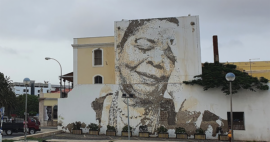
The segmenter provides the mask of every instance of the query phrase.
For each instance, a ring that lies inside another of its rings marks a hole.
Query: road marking
[[[108,137],[112,140],[112,139],[109,135]]]

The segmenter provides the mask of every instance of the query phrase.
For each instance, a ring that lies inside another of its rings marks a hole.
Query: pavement
[[[167,139],[161,138],[152,137],[148,138],[136,137],[130,137],[131,140],[128,140],[128,137],[113,136],[99,135],[93,135],[87,134],[77,135],[68,133],[64,133],[59,130],[58,130],[55,128],[46,127],[46,128],[43,127],[41,132],[33,135],[28,135],[28,137],[33,137],[45,140],[44,142],[135,142],[139,141],[144,142],[142,141],[153,142],[167,141],[170,142],[221,142],[223,141],[216,140],[212,140],[208,139],[204,140],[186,139],[181,139],[171,138]],[[12,140],[19,140],[23,137],[21,136],[17,137],[12,138]],[[234,141],[237,142],[243,142],[241,141]],[[36,142],[32,140],[31,142]],[[6,139],[4,136],[3,139]],[[227,142],[229,141],[225,141],[223,142]]]
[[[99,135],[94,135],[86,134],[78,135],[67,133],[62,133],[58,134],[52,135],[48,137],[42,137],[47,140],[45,141],[52,142],[128,142],[126,141],[134,142],[141,141],[141,142],[145,141],[150,142],[158,142],[162,141],[175,142],[221,142],[223,141],[215,140],[209,140],[211,139],[205,140],[185,139],[180,139],[172,138],[166,139],[162,138],[158,138],[154,137],[155,138],[148,137],[150,138],[134,137],[135,136],[129,138],[132,140],[128,140],[128,137],[113,136]],[[227,142],[229,141],[225,141],[223,142]]]

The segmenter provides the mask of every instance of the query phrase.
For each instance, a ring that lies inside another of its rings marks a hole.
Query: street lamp
[[[259,60],[261,58],[256,58],[252,59],[249,59],[250,63],[250,71],[252,77],[251,63],[251,60]]]
[[[24,132],[25,134],[24,135],[25,140],[24,138],[25,142],[26,140],[26,133],[27,119],[27,94],[28,90],[27,92],[27,87],[30,83],[30,79],[28,78],[24,78],[23,82],[26,87],[26,91],[25,104],[25,111],[24,115],[25,113],[25,117]]]
[[[129,117],[129,99],[128,98],[134,98],[134,94],[128,94],[130,95],[124,94],[122,94],[122,98],[127,98],[127,106],[128,118],[128,138],[130,141],[130,130]]]
[[[234,137],[233,136],[233,119],[232,104],[232,87],[231,82],[235,80],[235,75],[234,74],[230,72],[231,73],[227,73],[225,77],[228,82],[229,80],[230,84],[230,107],[231,113],[230,111],[231,123],[231,133],[232,137],[231,142],[233,142]]]
[[[61,73],[60,80],[60,97],[63,98],[62,93],[62,69],[61,65],[56,59],[48,57],[45,57],[45,60],[50,60],[51,59],[57,61],[60,66]]]

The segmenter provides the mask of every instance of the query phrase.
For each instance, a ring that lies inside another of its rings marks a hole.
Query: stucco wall
[[[71,122],[79,121],[87,125],[91,123],[100,123],[96,119],[96,113],[91,104],[97,99],[110,93],[115,94],[105,100],[103,104],[102,115],[101,125],[100,134],[105,134],[106,126],[109,122],[109,112],[111,104],[110,102],[120,87],[116,85],[79,85],[69,93],[69,98],[60,98],[58,103],[59,105],[59,121],[62,125],[57,128],[62,129],[68,132]],[[270,139],[270,124],[269,120],[270,114],[269,110],[270,106],[269,102],[270,98],[270,91],[263,91],[253,92],[242,90],[233,96],[233,112],[244,112],[245,124],[246,130],[234,130],[236,140],[248,140],[265,141]],[[189,112],[193,115],[195,111],[200,113],[195,123],[196,128],[202,126],[202,118],[205,111],[208,110],[226,121],[227,117],[227,114],[230,110],[230,98],[224,94],[218,89],[214,89],[205,91],[199,86],[194,86],[180,85],[180,90],[173,93],[175,105],[175,110],[180,115],[179,110],[183,102],[182,111]],[[209,124],[206,134],[208,139],[217,139],[217,136],[212,137],[213,127]],[[123,123],[127,124],[127,119],[123,119],[122,122],[117,125],[119,135],[124,125]],[[122,104],[119,108],[123,110],[122,118],[126,117],[126,105]],[[140,120],[134,119],[130,119],[131,126],[134,128]],[[137,114],[130,108],[130,116],[134,116]],[[170,136],[174,138],[174,130],[170,128]],[[138,126],[133,133],[133,135],[138,135]],[[219,120],[214,121],[221,126],[222,122]],[[177,121],[181,121],[181,117],[177,117]],[[121,118],[117,115],[117,119],[121,121]],[[85,133],[89,130],[83,129]],[[79,102],[76,104],[73,102]],[[183,120],[186,117],[182,117]],[[189,124],[189,121],[185,122]],[[175,126],[179,126],[177,123]]]
[[[44,98],[60,98],[60,93],[44,93]]]
[[[91,44],[102,43],[106,42],[107,43],[114,42],[114,36],[107,36],[102,37],[90,37],[80,38],[76,38],[77,40],[77,44]]]
[[[82,48],[78,49],[78,84],[94,84],[93,81],[93,77],[96,75],[100,75],[103,77],[105,85],[106,84],[111,84],[115,83],[115,65],[114,61],[115,57],[114,52],[114,47],[101,47],[100,49],[104,50],[103,51],[103,66],[99,67],[96,67],[92,65],[92,51],[97,48]]]
[[[251,75],[252,73],[252,76],[257,77],[264,77],[268,79],[270,79],[270,61],[252,61],[250,62],[230,62],[230,64],[238,65],[236,66],[239,68],[240,68]],[[250,69],[251,67],[251,71]]]

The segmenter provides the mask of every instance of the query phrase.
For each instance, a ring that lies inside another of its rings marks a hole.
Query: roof
[[[69,72],[71,73],[68,73],[64,75],[62,75],[62,78],[67,81],[73,82],[73,72]]]

